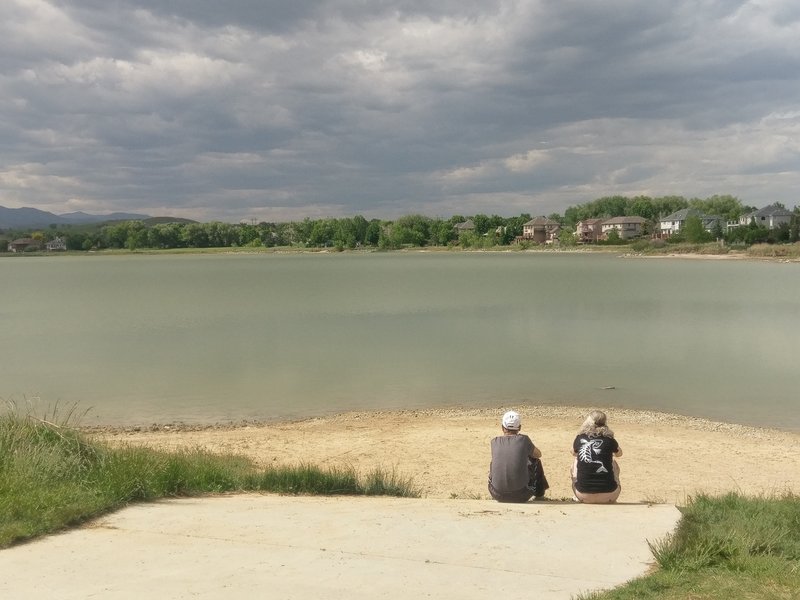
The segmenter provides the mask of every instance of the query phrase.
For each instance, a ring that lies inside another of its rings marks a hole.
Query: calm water
[[[4,349],[0,369],[0,399],[91,408],[83,423],[126,424],[176,421],[201,422],[305,416],[355,409],[409,408],[448,405],[483,406],[532,402],[656,409],[723,420],[800,430],[800,264],[672,260],[627,260],[608,256],[521,254],[397,254],[25,257],[0,259],[3,286],[0,321]]]

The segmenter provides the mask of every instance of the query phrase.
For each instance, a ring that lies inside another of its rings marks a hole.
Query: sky
[[[415,213],[431,216],[548,214],[607,195],[704,197],[728,193],[757,208],[778,201],[790,208],[800,203],[800,6],[796,0],[520,0],[222,0],[1,0],[0,5],[0,205],[12,208],[27,206],[58,213],[121,211],[231,222],[355,216],[390,219]]]

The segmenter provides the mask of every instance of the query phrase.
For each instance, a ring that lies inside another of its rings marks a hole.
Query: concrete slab
[[[58,598],[63,600],[97,598],[112,600],[151,598],[194,599],[247,598],[293,599],[456,598],[463,600],[488,598],[566,599],[581,591],[613,587],[646,572],[653,562],[647,543],[661,538],[673,530],[681,514],[674,506],[633,504],[595,506],[551,502],[507,505],[481,500],[286,497],[267,495],[239,495],[209,498],[172,500],[132,506],[81,528],[0,551],[0,598],[7,600]]]

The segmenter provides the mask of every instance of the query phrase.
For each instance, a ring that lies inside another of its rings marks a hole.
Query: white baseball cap
[[[506,412],[503,416],[501,422],[503,427],[510,430],[519,430],[521,426],[521,422],[520,415],[515,411],[511,410]]]

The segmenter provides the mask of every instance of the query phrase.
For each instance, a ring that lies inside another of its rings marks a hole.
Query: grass
[[[59,422],[54,418],[38,418],[30,414],[22,415],[13,409],[0,416],[0,548],[74,525],[134,502],[228,492],[259,491],[289,494],[342,495],[384,495],[414,497],[420,495],[410,481],[393,473],[377,470],[361,476],[353,469],[323,469],[310,465],[272,467],[260,470],[249,460],[241,456],[212,454],[201,449],[167,452],[136,446],[112,447],[92,441],[67,423],[75,417],[70,414]]]
[[[800,258],[800,242],[796,242],[792,244],[755,244],[747,249],[747,255],[753,257],[780,258],[795,259]]]
[[[800,598],[800,498],[791,494],[769,498],[753,498],[734,493],[719,497],[696,496],[682,510],[683,516],[674,534],[650,546],[659,568],[651,574],[610,591],[579,596],[583,600],[632,600],[725,599],[729,598],[786,600]]]

